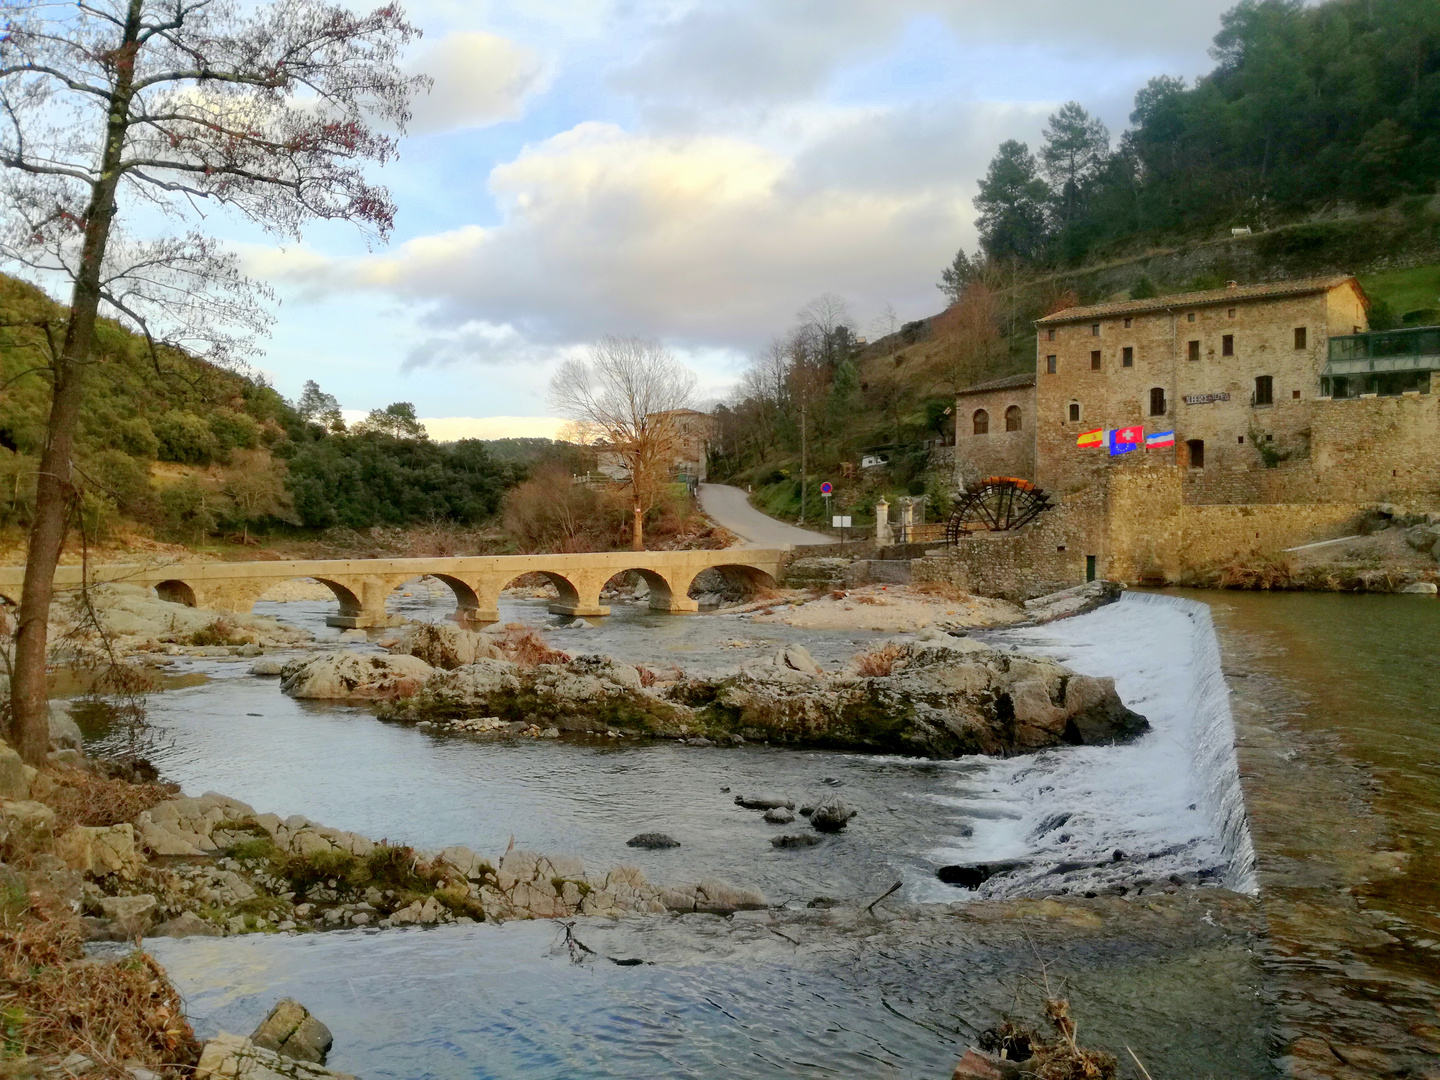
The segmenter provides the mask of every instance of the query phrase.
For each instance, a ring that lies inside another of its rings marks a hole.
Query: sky
[[[392,242],[373,251],[340,223],[311,229],[302,244],[277,247],[234,234],[249,272],[273,285],[281,301],[273,334],[253,364],[292,400],[311,378],[355,415],[399,400],[411,401],[435,438],[553,435],[560,425],[546,398],[551,371],[605,333],[657,338],[697,373],[701,400],[723,398],[755,352],[790,327],[806,301],[828,291],[845,299],[860,335],[875,334],[887,310],[903,321],[935,313],[943,300],[934,283],[959,248],[976,248],[972,196],[999,141],[1014,137],[1037,147],[1048,114],[1077,99],[1120,135],[1137,89],[1154,74],[1194,77],[1212,66],[1206,51],[1231,0],[1091,0],[491,0],[409,0],[404,7],[425,36],[407,55],[406,68],[433,76],[433,91],[418,101],[398,161],[379,173],[400,207]]]

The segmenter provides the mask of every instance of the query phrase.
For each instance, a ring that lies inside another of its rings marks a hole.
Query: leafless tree
[[[940,372],[947,390],[953,393],[986,377],[1002,356],[1004,348],[999,331],[1003,307],[997,294],[980,282],[973,282],[965,288],[956,302],[933,321],[933,328],[940,343]]]
[[[325,0],[80,0],[74,3],[0,1],[0,162],[6,167],[0,185],[0,259],[71,295],[69,311],[57,331],[45,325],[50,354],[34,370],[52,382],[52,402],[39,474],[16,639],[9,739],[28,762],[42,762],[48,747],[45,666],[53,577],[80,488],[71,458],[87,368],[96,362],[96,320],[103,313],[146,335],[157,365],[168,344],[223,362],[238,362],[247,341],[266,326],[265,290],[244,279],[234,255],[190,225],[209,207],[225,207],[269,232],[293,239],[311,219],[347,220],[377,239],[388,235],[395,211],[387,191],[368,180],[366,165],[390,160],[409,115],[409,99],[427,80],[404,76],[395,64],[400,49],[418,34],[394,3],[360,15]],[[121,206],[142,210],[156,238],[121,227]]]
[[[686,440],[682,411],[690,408],[696,376],[677,362],[658,341],[607,336],[592,347],[589,361],[567,360],[551,379],[550,400],[558,412],[578,425],[586,443],[602,444],[605,450],[619,458],[629,471],[633,514],[632,549],[644,550],[643,526],[645,513],[653,506]]]

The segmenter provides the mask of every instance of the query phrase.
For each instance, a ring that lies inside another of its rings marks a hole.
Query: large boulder
[[[316,1064],[284,1058],[274,1051],[256,1046],[250,1039],[222,1031],[204,1046],[193,1075],[196,1080],[357,1080],[352,1075],[335,1072]]]
[[[444,670],[452,670],[472,664],[479,660],[503,658],[493,635],[465,630],[452,623],[416,623],[404,628],[391,649],[392,654],[413,656],[422,660],[433,668]]]
[[[306,1007],[294,999],[287,998],[280,1000],[250,1036],[253,1045],[267,1050],[271,1050],[286,1058],[323,1065],[333,1042],[332,1034],[326,1025],[313,1016]]]
[[[281,671],[281,689],[293,697],[311,699],[364,701],[388,701],[414,695],[435,670],[423,660],[409,655],[364,655],[346,650],[293,660]]]
[[[93,877],[114,875],[124,880],[132,880],[138,876],[144,863],[136,845],[135,829],[129,822],[103,827],[74,826],[59,837],[55,845],[55,853],[69,868]]]
[[[100,897],[98,904],[105,917],[112,922],[119,940],[132,940],[144,936],[154,923],[157,909],[157,897],[149,894]]]
[[[0,741],[0,800],[24,800],[30,797],[30,783],[23,760],[17,752],[5,742]]]
[[[84,746],[82,733],[71,715],[69,702],[61,700],[49,702],[49,717],[50,751],[73,750],[83,752]]]
[[[0,842],[17,851],[37,852],[49,847],[53,839],[56,816],[54,810],[46,804],[26,799],[0,801]]]

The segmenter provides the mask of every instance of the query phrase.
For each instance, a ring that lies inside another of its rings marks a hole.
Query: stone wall
[[[1304,450],[1270,468],[1252,462],[1187,470],[1184,479],[1184,501],[1193,504],[1245,503],[1394,502],[1413,509],[1440,509],[1440,395],[1408,393],[1400,397],[1371,397],[1305,402],[1308,425],[1303,431]]]
[[[994,475],[1013,476],[1033,481],[1035,473],[1035,386],[964,392],[956,396],[956,444],[954,448],[955,481],[958,487],[967,488],[978,480]],[[988,418],[988,432],[975,434],[975,415],[983,410]],[[1007,431],[1007,414],[1012,408],[1019,411],[1019,430]]]
[[[1292,546],[1353,534],[1372,503],[1193,505],[1185,501],[1181,468],[1155,467],[1114,471],[1098,483],[1067,496],[1064,502],[1019,531],[976,535],[939,555],[916,560],[911,568],[914,581],[943,581],[980,594],[1022,601],[1086,581],[1088,557],[1094,557],[1096,576],[1131,583],[1181,582],[1230,563],[1270,556]]]

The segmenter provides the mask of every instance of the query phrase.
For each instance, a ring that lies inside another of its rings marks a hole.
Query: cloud
[[[935,305],[934,279],[962,241],[973,243],[971,189],[980,169],[920,151],[935,140],[935,119],[920,117],[909,124],[915,146],[896,135],[885,146],[903,161],[911,151],[925,182],[906,185],[898,175],[841,182],[847,170],[863,169],[876,141],[873,122],[839,125],[813,158],[798,160],[744,139],[718,136],[660,136],[631,133],[611,124],[585,123],[537,144],[492,171],[488,185],[502,213],[499,225],[465,227],[411,241],[386,254],[333,259],[302,251],[263,254],[251,266],[317,296],[370,288],[428,306],[422,322],[432,331],[406,362],[411,366],[469,357],[499,359],[521,350],[586,343],[607,332],[660,336],[681,347],[750,348],[789,325],[797,308],[819,292],[833,291],[864,303],[913,301],[922,312]],[[999,122],[982,108],[953,112],[945,123],[990,129]]]
[[[414,99],[411,131],[417,134],[432,134],[473,128],[521,117],[526,99],[543,85],[545,66],[535,52],[503,37],[481,32],[458,32],[447,35],[416,58],[410,66],[415,72],[430,75],[434,80],[433,90]]]
[[[1183,4],[1158,4],[1151,0],[1110,0],[1102,5],[1063,0],[1014,0],[1000,5],[990,0],[697,0],[681,14],[652,29],[640,54],[611,74],[611,84],[665,117],[696,110],[766,108],[810,98],[825,89],[844,68],[884,55],[908,27],[921,21],[952,37],[953,66],[965,66],[978,51],[991,51],[997,46],[1017,52],[1009,67],[1021,81],[1034,76],[1024,68],[1040,53],[1081,61],[1140,55],[1194,56],[1200,59],[1219,25],[1219,14],[1233,6],[1233,0],[1188,0]]]

